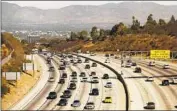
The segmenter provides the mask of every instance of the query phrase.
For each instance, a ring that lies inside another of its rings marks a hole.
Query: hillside
[[[69,6],[59,9],[51,9],[45,10],[39,9],[32,7],[21,7],[15,4],[8,3],[6,2],[2,2],[2,23],[3,29],[25,29],[23,28],[29,29],[31,28],[36,29],[40,28],[44,29],[67,30],[72,30],[82,28],[89,28],[94,25],[99,26],[102,28],[109,28],[114,24],[118,23],[119,22],[124,22],[125,24],[129,24],[132,22],[131,17],[134,16],[143,24],[145,23],[146,19],[149,14],[153,14],[155,20],[159,20],[157,19],[162,18],[168,21],[172,14],[176,17],[177,17],[176,9],[177,11],[177,6],[165,6],[157,4],[150,2],[132,2],[112,3],[96,6],[89,5],[85,6],[81,5],[73,5]]]

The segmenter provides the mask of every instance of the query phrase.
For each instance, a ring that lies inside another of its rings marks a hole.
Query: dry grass
[[[92,47],[94,44],[91,42],[90,42],[86,44],[82,47],[87,48]]]
[[[28,74],[25,73],[21,74],[21,77],[19,81],[18,79],[17,86],[18,87],[11,85],[9,85],[10,89],[10,93],[9,93],[5,95],[4,96],[2,99],[1,103],[2,107],[2,110],[7,110],[9,108],[25,96],[33,87],[37,82],[39,80],[41,73],[41,67],[39,63],[40,62],[36,62],[38,68],[36,68],[40,71],[35,71],[35,74],[33,78],[33,74],[32,76],[33,72],[34,71],[27,71]],[[14,81],[14,85],[16,85],[15,83]]]

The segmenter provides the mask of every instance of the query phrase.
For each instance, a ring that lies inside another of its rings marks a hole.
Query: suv
[[[64,94],[60,97],[65,98],[70,98],[71,96],[72,95],[70,90],[66,90],[62,93]]]
[[[93,102],[89,102],[85,105],[84,109],[94,109],[95,108],[95,104]]]
[[[63,73],[62,76],[62,78],[67,78],[67,74],[65,73]]]
[[[86,76],[85,72],[81,72],[79,76],[81,77],[85,77]]]
[[[86,64],[85,67],[85,69],[90,69],[90,65],[88,64]]]
[[[146,106],[145,105],[144,109],[155,109],[155,103],[153,102],[148,102]]]
[[[57,105],[60,106],[66,106],[68,103],[67,99],[60,99],[60,100]]]
[[[134,71],[136,73],[141,73],[142,71],[140,67],[136,67]]]
[[[97,67],[97,65],[94,61],[94,63],[92,63],[92,67]]]
[[[109,79],[109,75],[108,74],[104,74],[102,78],[103,79]]]
[[[92,95],[99,95],[99,91],[98,88],[93,88],[91,93],[89,94]]]
[[[58,83],[63,84],[65,83],[65,79],[61,78]]]
[[[76,84],[74,83],[70,83],[69,88],[67,89],[75,90],[76,88]]]
[[[73,71],[71,76],[74,77],[78,76],[77,75],[77,72],[75,71]]]
[[[169,80],[163,80],[162,83],[163,86],[169,85]]]
[[[85,63],[89,63],[89,59],[86,58],[85,61]]]
[[[50,92],[47,98],[48,99],[56,99],[57,97],[57,93],[55,92]]]

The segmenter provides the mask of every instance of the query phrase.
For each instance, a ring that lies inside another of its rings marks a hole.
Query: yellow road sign
[[[170,59],[170,50],[151,50],[150,53],[150,58],[153,59]]]

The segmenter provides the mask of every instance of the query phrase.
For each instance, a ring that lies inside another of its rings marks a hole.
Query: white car
[[[167,64],[164,64],[163,67],[163,69],[169,69],[171,67]]]
[[[93,102],[89,102],[85,105],[84,109],[94,109],[95,108],[95,104]]]
[[[128,67],[126,68],[131,67],[131,63],[126,62],[128,63],[125,64],[125,67]]]
[[[151,81],[149,82],[154,81],[154,78],[152,77],[147,77],[146,81]]]
[[[112,83],[111,82],[107,82],[105,86],[107,88],[112,88]]]
[[[49,82],[54,82],[55,81],[54,77],[50,77],[48,81]]]
[[[78,100],[74,100],[72,104],[70,105],[73,107],[79,107],[81,104],[82,103]]]
[[[173,78],[169,78],[171,84],[177,84],[177,77],[171,77]]]

